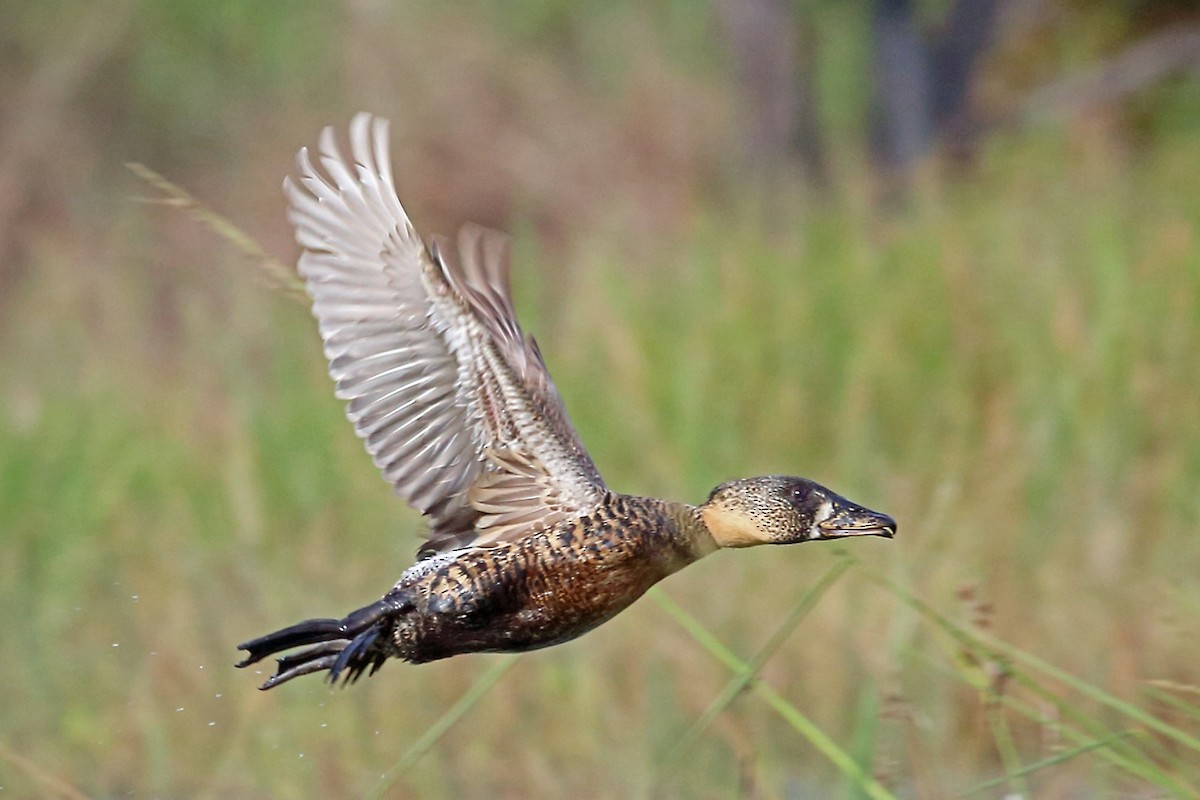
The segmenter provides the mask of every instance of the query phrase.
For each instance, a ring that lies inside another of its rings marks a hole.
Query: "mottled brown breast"
[[[558,525],[516,542],[464,550],[407,588],[414,596],[416,610],[398,624],[393,636],[399,656],[411,661],[429,661],[465,652],[530,650],[570,640],[606,621],[640,597],[650,586],[698,557],[680,524],[678,508],[653,499],[611,495],[596,513]]]

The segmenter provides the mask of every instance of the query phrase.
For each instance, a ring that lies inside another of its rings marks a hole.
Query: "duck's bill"
[[[831,515],[817,524],[821,538],[837,538],[855,536],[878,536],[889,538],[895,537],[897,526],[895,520],[888,515],[842,500],[835,502]]]

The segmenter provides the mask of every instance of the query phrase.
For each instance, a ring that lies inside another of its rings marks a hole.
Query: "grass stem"
[[[448,709],[410,746],[396,763],[384,773],[374,787],[364,796],[364,800],[379,800],[396,781],[437,743],[448,730],[472,709],[516,662],[518,656],[506,656],[496,660],[469,688],[458,701]]]
[[[858,763],[804,714],[766,683],[759,680],[751,682],[752,689],[773,710],[806,739],[840,771],[874,800],[896,800],[894,795],[864,771]],[[679,624],[707,651],[736,674],[751,673],[751,667],[731,651],[691,615],[656,586],[646,593],[673,619]]]

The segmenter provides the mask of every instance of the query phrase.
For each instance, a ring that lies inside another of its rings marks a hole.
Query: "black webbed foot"
[[[243,668],[260,661],[268,656],[296,647],[315,645],[302,651],[278,658],[277,673],[265,681],[260,688],[266,690],[300,676],[327,670],[329,682],[335,682],[344,671],[346,684],[356,681],[363,673],[375,674],[390,654],[378,645],[388,619],[412,609],[411,603],[401,597],[389,595],[377,602],[353,612],[342,620],[318,619],[304,621],[239,645],[238,649],[247,651],[247,656],[235,666]]]
[[[380,628],[376,625],[365,630],[343,647],[329,670],[329,681],[334,684],[343,670],[347,670],[345,681],[346,685],[354,682],[370,667],[369,675],[373,675],[382,665],[388,656],[384,652],[373,647],[380,633]]]

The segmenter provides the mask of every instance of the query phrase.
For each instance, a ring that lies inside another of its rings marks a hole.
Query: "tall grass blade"
[[[309,301],[304,289],[304,283],[294,271],[266,252],[256,239],[242,230],[228,218],[210,209],[188,192],[151,169],[140,163],[130,162],[125,166],[142,180],[162,192],[163,198],[144,198],[144,202],[178,208],[231,244],[260,268],[270,287],[280,291],[294,300],[307,305]]]
[[[864,771],[852,757],[801,712],[768,685],[759,681],[752,681],[752,688],[779,716],[806,739],[842,773],[874,800],[895,800],[895,796]],[[679,624],[703,647],[720,662],[739,675],[750,671],[751,667],[727,648],[710,632],[685,610],[655,586],[647,594],[674,620]]]
[[[825,573],[800,599],[764,645],[726,684],[705,710],[664,756],[662,771],[669,772],[676,768],[680,762],[680,757],[690,749],[716,719],[756,677],[760,669],[787,639],[797,626],[816,605],[825,592],[850,568],[850,562],[841,559]]]
[[[1001,693],[996,696],[1001,703],[1042,727],[1064,737],[1079,747],[1099,740],[1108,740],[1108,746],[1096,749],[1097,755],[1128,774],[1144,779],[1153,784],[1169,789],[1179,796],[1196,797],[1197,791],[1182,784],[1160,769],[1142,752],[1129,744],[1147,735],[1140,731],[1119,731],[1115,733],[1031,679],[1024,673],[1013,671],[1010,678],[1054,708],[1060,716],[1050,717],[1038,709],[1008,693]],[[943,665],[931,664],[933,668],[946,671],[971,686],[981,688],[973,673],[961,669],[949,671]],[[1085,729],[1080,730],[1064,722],[1063,719],[1073,720]]]
[[[871,764],[878,776],[879,760],[878,746],[881,716],[881,699],[879,690],[874,681],[869,681],[859,689],[856,713],[856,723],[850,742],[853,756],[859,764]],[[865,795],[859,788],[844,781],[838,796],[847,800],[861,800]]]
[[[1187,702],[1161,687],[1164,683],[1158,682],[1153,682],[1145,691],[1149,696],[1169,706],[1196,721],[1200,723],[1200,706]],[[1177,688],[1173,684],[1171,688]]]
[[[1200,798],[1200,790],[1183,782],[1178,776],[1168,773],[1156,763],[1153,757],[1136,745],[1147,743],[1148,734],[1141,729],[1125,732],[1125,736],[1112,741],[1109,746],[1097,751],[1100,756],[1130,775],[1138,777],[1182,797]],[[1078,743],[1091,739],[1101,739],[1113,733],[1104,724],[1081,711],[1077,706],[1034,680],[1026,673],[1014,669],[1011,674],[1012,680],[1047,703],[1053,705],[1059,714],[1076,722],[1085,729],[1085,733],[1048,719],[1034,709],[1007,694],[1003,695],[1004,704],[1019,711],[1029,718],[1053,728]]]
[[[63,798],[70,800],[87,800],[88,796],[66,780],[43,769],[32,761],[17,753],[0,742],[0,760],[5,761],[29,776],[44,788],[51,796]]]
[[[1069,686],[1084,695],[1135,720],[1150,729],[1200,754],[1200,740],[1184,731],[1157,718],[1140,708],[1113,695],[1094,685],[1082,680],[1034,655],[1005,642],[988,637],[983,642],[1002,650],[1009,656]]]
[[[1072,675],[993,636],[971,631],[954,622],[915,595],[886,576],[862,564],[848,553],[845,558],[853,560],[865,576],[919,612],[966,648],[982,651],[990,658],[997,653],[1022,662],[1072,688],[1084,695],[1135,720],[1150,729],[1191,747],[1200,743],[1188,734]],[[1182,782],[1178,776],[1164,773],[1148,755],[1139,751],[1119,757],[1115,747],[1131,739],[1121,738],[1100,750],[1131,773],[1147,779],[1182,796],[1200,797],[1200,791]],[[1040,697],[1055,705],[1060,711],[1078,720],[1092,731],[1093,738],[1101,738],[1100,733],[1109,733],[1097,722],[1091,720],[1023,672],[1009,666],[1010,677]],[[1001,693],[1000,697],[1007,705],[1013,701],[1006,695]],[[1041,717],[1035,712],[1030,717],[1036,719]]]
[[[493,663],[471,686],[456,703],[448,709],[410,746],[396,763],[384,774],[373,788],[364,796],[364,800],[379,800],[394,783],[423,756],[427,753],[448,730],[473,708],[516,662],[518,656],[505,656]]]
[[[1015,772],[1008,772],[1004,775],[981,782],[958,793],[957,797],[968,797],[1011,781],[1015,778],[1023,778],[1044,769],[1065,763],[1081,755],[1103,748],[1108,748],[1118,740],[1133,735],[1129,732],[1120,732],[1100,740],[1088,742],[1050,757],[1038,761],[1025,766]]]
[[[954,623],[927,604],[883,575],[858,562],[863,573],[869,578],[908,602],[961,641],[972,646],[979,646],[999,652],[1059,681],[1101,704],[1119,712],[1174,741],[1200,753],[1200,739],[1166,723],[1141,709],[1055,666],[1036,656],[988,634],[971,632]]]
[[[1000,699],[1003,695],[989,690],[990,697],[985,699],[987,720],[998,753],[1005,770],[1005,779],[1010,785],[1010,793],[1018,797],[1030,797],[1029,787],[1022,777],[1025,773],[1011,730],[1004,716]]]

